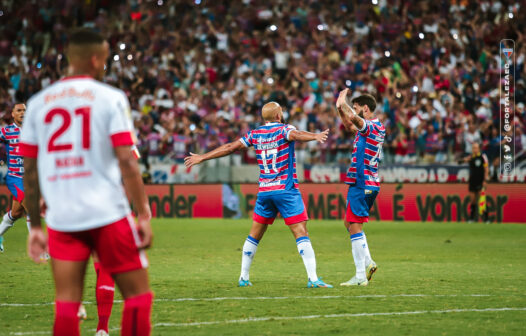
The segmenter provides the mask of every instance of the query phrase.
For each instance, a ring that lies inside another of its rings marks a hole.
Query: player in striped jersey
[[[344,183],[349,184],[345,225],[350,235],[352,247],[352,252],[357,274],[348,281],[341,284],[343,286],[366,286],[377,268],[376,263],[372,260],[365,235],[363,231],[363,223],[368,222],[369,212],[379,191],[380,187],[378,172],[378,161],[385,136],[385,128],[375,115],[376,102],[373,96],[367,94],[356,97],[352,101],[353,108],[347,102],[348,89],[341,91],[336,104],[338,112],[345,127],[355,134],[354,147],[352,154],[351,164]]]
[[[6,178],[6,184],[13,196],[13,200],[11,210],[5,214],[0,225],[0,252],[4,252],[3,239],[4,233],[13,226],[15,221],[21,217],[25,212],[24,192],[23,181],[24,172],[23,163],[24,165],[23,157],[18,152],[18,146],[20,131],[27,106],[23,103],[18,103],[13,106],[12,115],[14,122],[0,129],[0,141],[7,143],[7,160],[8,172]],[[27,219],[28,231],[30,227],[30,221],[28,216]]]
[[[253,217],[253,225],[243,247],[241,273],[238,283],[240,287],[252,286],[249,280],[249,270],[258,245],[267,229],[268,225],[272,224],[279,211],[296,239],[298,251],[303,259],[307,271],[309,288],[332,288],[317,277],[315,256],[306,227],[308,216],[298,186],[294,147],[295,141],[311,141],[315,140],[321,143],[327,140],[328,130],[320,133],[313,133],[296,130],[293,126],[281,123],[283,116],[282,109],[278,103],[270,102],[263,106],[262,115],[267,124],[251,131],[239,140],[223,145],[212,151],[202,155],[192,154],[184,159],[186,166],[190,167],[204,161],[229,155],[240,149],[253,146],[255,150],[260,170],[259,189]]]

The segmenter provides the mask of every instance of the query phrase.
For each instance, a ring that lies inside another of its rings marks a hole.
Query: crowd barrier
[[[170,185],[149,185],[145,187],[154,217],[161,218],[251,218],[254,209],[258,188],[257,184],[172,184]],[[459,222],[468,220],[470,199],[466,184],[400,184],[384,183],[370,213],[371,221],[422,221]],[[310,219],[341,219],[345,216],[347,186],[340,183],[331,183],[323,184],[303,183],[300,188]],[[526,223],[526,212],[523,208],[526,203],[526,184],[500,184],[489,184],[487,190],[487,208],[491,222],[516,223]],[[0,186],[0,212],[5,213],[9,207],[10,194],[6,186]]]

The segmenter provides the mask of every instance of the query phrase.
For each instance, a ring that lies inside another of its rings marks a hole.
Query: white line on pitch
[[[526,307],[506,307],[502,308],[467,309],[430,310],[416,311],[389,312],[369,313],[355,313],[333,314],[312,315],[298,316],[285,316],[263,317],[257,317],[242,319],[218,321],[209,321],[186,323],[160,323],[154,324],[154,327],[181,327],[206,325],[243,323],[267,321],[271,320],[275,321],[280,320],[292,320],[307,319],[330,318],[354,317],[375,316],[409,315],[440,313],[452,313],[475,312],[487,312],[510,311],[526,311]]]
[[[152,326],[155,327],[184,327],[210,325],[227,324],[233,324],[255,322],[290,320],[299,320],[325,318],[344,318],[357,317],[380,316],[420,315],[425,314],[461,313],[474,312],[491,312],[514,311],[526,311],[526,307],[505,307],[501,308],[466,309],[431,310],[410,311],[392,312],[362,313],[326,314],[297,316],[278,316],[256,317],[240,319],[217,321],[208,321],[185,323],[157,323]],[[10,335],[26,335],[49,334],[51,333],[48,331],[37,331],[33,332],[11,332]],[[113,328],[110,330],[119,330],[119,328]]]
[[[272,297],[222,297],[200,298],[183,298],[161,299],[155,299],[155,302],[175,302],[198,301],[214,301],[237,300],[276,300],[299,299],[327,299],[350,298],[380,298],[403,297],[484,297],[501,296],[503,295],[479,294],[422,294],[402,294],[382,295],[377,295],[335,296],[294,296]],[[37,306],[54,305],[53,301],[46,303],[0,303],[0,307],[18,307]],[[83,304],[88,305],[94,304],[94,302],[84,301]],[[122,300],[115,300],[114,303],[122,303]]]

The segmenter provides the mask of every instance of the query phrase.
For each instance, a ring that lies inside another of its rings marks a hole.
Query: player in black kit
[[[470,221],[474,220],[477,209],[481,190],[486,189],[486,182],[489,178],[489,173],[488,160],[485,154],[481,153],[479,143],[473,143],[472,148],[472,155],[464,158],[464,162],[469,162],[469,189],[471,202],[470,213]],[[485,222],[488,218],[487,210],[482,215]]]

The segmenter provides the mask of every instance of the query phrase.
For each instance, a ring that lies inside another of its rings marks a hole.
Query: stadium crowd
[[[334,106],[338,91],[347,86],[356,94],[367,92],[378,98],[377,114],[388,130],[383,161],[389,163],[435,163],[454,162],[471,152],[471,143],[479,142],[493,164],[498,165],[501,138],[499,134],[499,41],[505,37],[515,40],[515,144],[517,154],[526,148],[525,73],[525,54],[526,8],[517,1],[471,1],[467,0],[435,1],[372,0],[366,1],[250,0],[237,1],[97,0],[8,1],[0,6],[0,109],[3,113],[3,123],[9,122],[11,105],[16,101],[26,101],[34,93],[65,75],[67,69],[64,48],[70,28],[76,26],[94,27],[108,38],[112,55],[107,66],[106,81],[126,91],[129,97],[141,151],[145,160],[174,160],[180,163],[188,152],[203,152],[236,138],[262,122],[259,113],[264,102],[275,100],[286,109],[286,121],[301,130],[317,131],[330,128],[330,137],[320,150],[316,143],[297,145],[298,160],[307,163],[348,163],[352,139],[339,122]],[[255,163],[253,151],[242,153],[242,162]]]

